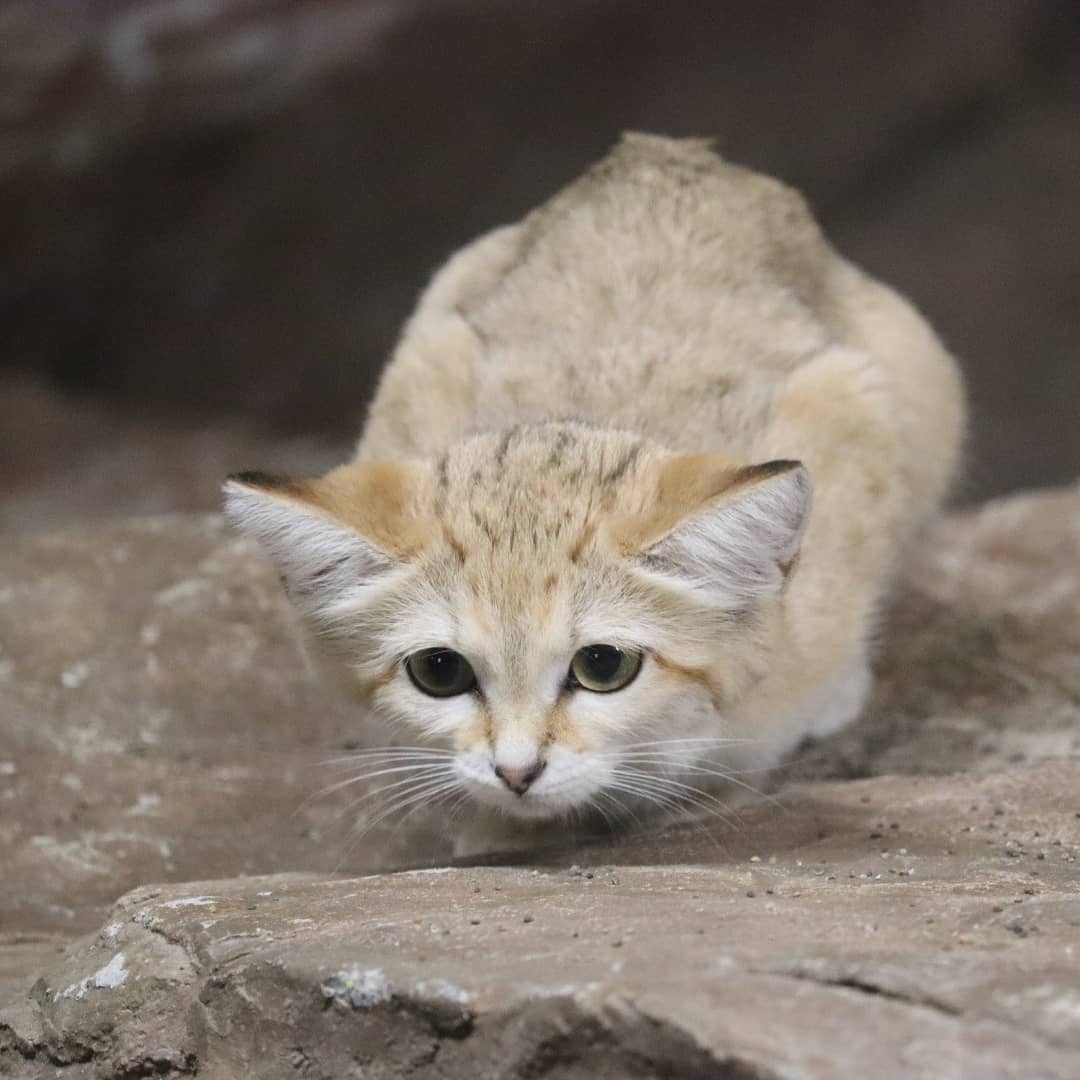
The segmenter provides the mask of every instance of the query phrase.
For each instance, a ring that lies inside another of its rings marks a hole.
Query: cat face
[[[274,560],[306,627],[312,655],[340,686],[432,749],[428,764],[432,796],[464,791],[479,802],[521,818],[551,818],[591,806],[615,811],[637,799],[662,803],[680,802],[674,775],[725,734],[724,711],[761,671],[786,579],[793,569],[810,498],[806,471],[794,461],[742,468],[720,455],[672,455],[632,435],[555,422],[467,440],[435,463],[354,463],[312,481],[286,481],[246,473],[228,482],[229,517],[257,538]]]

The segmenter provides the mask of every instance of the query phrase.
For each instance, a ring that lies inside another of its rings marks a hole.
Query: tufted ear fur
[[[421,506],[429,471],[426,465],[409,463],[391,464],[361,462],[344,466],[318,478],[298,480],[248,472],[230,476],[224,487],[226,516],[236,527],[256,539],[276,565],[290,598],[305,615],[316,617],[330,615],[339,602],[354,600],[360,591],[373,586],[426,544],[427,532]]]
[[[660,467],[652,512],[638,523],[634,546],[641,565],[649,572],[696,593],[712,603],[737,610],[778,591],[796,566],[800,543],[811,505],[811,483],[807,470],[798,461],[776,461],[753,466],[737,466],[722,455],[696,454],[669,457]]]

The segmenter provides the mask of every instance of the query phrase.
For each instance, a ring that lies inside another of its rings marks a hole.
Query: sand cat
[[[521,222],[487,234],[454,256],[435,277],[408,323],[374,399],[356,460],[318,478],[297,480],[242,473],[227,483],[227,513],[276,561],[318,666],[412,746],[376,757],[399,790],[398,806],[461,796],[515,818],[553,819],[592,807],[611,815],[648,805],[702,804],[715,777],[770,766],[806,736],[831,732],[859,714],[871,683],[867,649],[891,578],[908,541],[941,502],[958,463],[966,410],[957,366],[913,306],[830,249],[797,192],[718,158],[704,141],[629,135],[608,156]]]

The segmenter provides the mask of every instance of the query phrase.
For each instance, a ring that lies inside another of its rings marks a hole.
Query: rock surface
[[[250,422],[195,423],[154,409],[133,410],[62,394],[31,378],[0,372],[0,535],[39,532],[76,523],[81,527],[103,519],[181,512],[206,512],[220,506],[222,477],[252,468],[294,475],[317,475],[350,457],[351,439],[272,437],[256,431]]]
[[[356,745],[364,730],[357,712],[326,696],[307,674],[291,631],[286,604],[272,570],[247,543],[228,535],[218,517],[163,516],[24,539],[0,552],[0,686],[4,737],[0,763],[0,925],[6,932],[71,934],[95,926],[119,893],[147,881],[264,872],[280,868],[332,870],[349,852],[346,834],[328,835],[353,797],[304,800],[340,776],[318,763]],[[418,852],[412,835],[395,848],[383,839],[351,853],[359,866],[386,865]]]
[[[270,569],[214,518],[157,517],[18,540],[0,551],[0,867],[0,1075],[88,1077],[149,1074],[470,1077],[822,1077],[838,1075],[1076,1077],[1080,1061],[1080,488],[1021,495],[942,522],[915,560],[883,641],[876,698],[856,727],[804,751],[781,773],[775,798],[743,806],[740,827],[680,823],[649,833],[451,867],[446,832],[421,817],[350,839],[360,791],[306,798],[337,777],[314,768],[320,757],[365,739],[363,718],[324,697],[304,673]],[[436,869],[375,874],[402,864]]]
[[[1080,823],[1061,797],[1080,789],[1080,761],[1024,767],[1007,776],[947,778],[903,777],[815,785],[791,794],[785,816],[758,808],[735,836],[705,836],[683,829],[529,860],[529,865],[442,868],[347,879],[286,875],[136,890],[116,905],[106,926],[52,965],[26,996],[0,1015],[0,1068],[15,1076],[40,1075],[47,1062],[72,1077],[197,1073],[209,1077],[357,1076],[399,1078],[822,1076],[1070,1078],[1080,1074]]]

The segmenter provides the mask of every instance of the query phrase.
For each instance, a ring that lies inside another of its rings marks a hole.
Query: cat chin
[[[575,808],[571,805],[550,805],[538,798],[531,802],[527,795],[520,798],[515,798],[515,802],[503,802],[499,808],[508,816],[521,821],[540,822],[552,822],[564,818]],[[485,803],[487,807],[493,804]]]
[[[471,798],[486,810],[496,810],[503,816],[523,821],[554,821],[564,818],[576,810],[588,805],[589,793],[583,793],[578,799],[570,800],[564,795],[554,799],[542,792],[528,792],[522,796],[515,795],[500,788],[474,782],[467,785]]]

